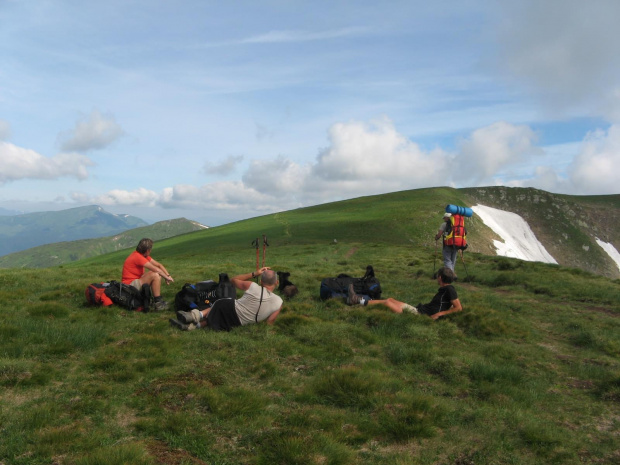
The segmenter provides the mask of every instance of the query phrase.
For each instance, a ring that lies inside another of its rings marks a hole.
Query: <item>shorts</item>
[[[134,279],[129,285],[139,290],[141,290],[142,284],[140,280],[141,279]]]
[[[231,298],[224,298],[216,301],[207,315],[207,326],[216,331],[229,331],[233,328],[241,325],[241,323],[235,309],[235,300]]]

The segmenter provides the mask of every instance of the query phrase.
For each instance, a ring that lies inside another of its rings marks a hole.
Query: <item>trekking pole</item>
[[[255,246],[256,252],[256,270],[258,273],[259,269],[259,241],[258,236],[252,243],[253,246]]]
[[[270,246],[269,245],[267,241],[267,236],[263,234],[263,246],[262,263],[262,267],[265,267],[265,263],[266,247]]]
[[[462,261],[466,274],[466,279],[469,280],[469,278],[466,265],[464,260],[463,251],[464,250],[460,249],[460,253]]]
[[[436,265],[437,253],[438,241],[436,238],[435,245],[435,249],[434,262],[433,277],[435,276],[436,270]]]

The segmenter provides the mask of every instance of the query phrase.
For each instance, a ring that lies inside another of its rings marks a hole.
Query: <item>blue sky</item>
[[[466,187],[491,185],[530,186],[567,194],[615,194],[620,192],[620,33],[620,2],[614,0],[478,1],[470,0],[434,2],[413,1],[150,1],[0,0],[0,208],[30,212],[97,204],[114,213],[130,213],[151,222],[183,216],[212,226],[267,213],[365,195],[434,186]]]

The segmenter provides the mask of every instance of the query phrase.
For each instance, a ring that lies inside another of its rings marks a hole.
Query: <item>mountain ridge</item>
[[[101,237],[119,233],[126,230],[148,225],[144,220],[130,215],[120,215],[109,213],[99,206],[91,205],[63,210],[20,214],[21,215],[0,216],[0,256],[49,243]]]
[[[594,196],[575,196],[551,193],[533,188],[491,186],[493,187],[461,188],[440,187],[419,189],[362,197],[260,216],[212,228],[205,233],[195,232],[188,239],[188,249],[204,247],[204,241],[251,242],[251,238],[236,238],[234,231],[237,225],[256,224],[260,234],[265,233],[285,243],[296,235],[296,222],[302,222],[305,228],[312,228],[316,240],[329,242],[340,239],[334,237],[330,227],[322,227],[334,218],[357,217],[348,230],[350,240],[361,240],[380,237],[389,242],[404,243],[422,247],[437,247],[433,237],[439,227],[444,208],[449,203],[472,207],[479,204],[518,214],[526,221],[540,242],[560,265],[578,268],[612,278],[620,277],[618,265],[596,241],[601,240],[620,250],[620,195]],[[469,251],[494,256],[497,252],[493,241],[502,239],[476,215],[467,219]],[[132,236],[124,247],[101,247],[90,244],[91,253],[79,254],[80,244],[75,244],[76,249],[66,263],[133,246],[139,237]],[[143,231],[145,235],[159,241],[172,236],[159,236],[149,231]],[[60,260],[48,261],[34,265],[39,267],[63,264]],[[42,247],[35,254],[48,256],[59,255]],[[8,265],[0,256],[0,267],[25,265]]]
[[[156,241],[208,228],[200,223],[182,218],[157,222],[151,225],[131,229],[111,236],[53,243],[35,247],[0,257],[0,268],[14,268],[18,267],[35,268],[41,268],[61,265],[75,261],[124,249],[134,247],[142,237],[149,237]]]

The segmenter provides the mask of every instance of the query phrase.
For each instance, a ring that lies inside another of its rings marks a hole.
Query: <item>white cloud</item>
[[[613,122],[620,116],[620,87],[618,83],[620,72],[620,29],[617,25],[617,20],[620,16],[620,3],[616,0],[596,0],[592,1],[574,0],[523,0],[516,2],[502,2],[500,21],[497,28],[500,66],[509,76],[523,82],[548,109],[559,115],[569,115],[574,111],[591,116],[602,116]]]
[[[272,195],[277,195],[285,193],[293,193],[307,190],[308,175],[310,174],[310,168],[306,166],[302,166],[282,156],[280,156],[273,160],[257,161],[252,162],[249,169],[242,178],[245,185],[257,191]]]
[[[425,152],[416,144],[397,132],[391,121],[386,118],[368,124],[357,122],[334,124],[329,132],[330,146],[321,152],[313,169],[313,177],[319,180],[358,184],[368,189],[368,184],[385,182],[389,183],[397,190],[408,185],[428,186],[443,182],[444,169],[448,163],[448,154],[440,150]]]
[[[203,168],[203,172],[208,175],[216,174],[219,175],[226,175],[232,173],[243,159],[243,156],[229,156],[220,163],[206,163]]]
[[[177,185],[171,188],[164,189],[159,199],[159,205],[165,208],[196,208],[201,210],[240,209],[245,209],[261,211],[273,211],[279,209],[273,202],[273,197],[259,192],[245,185],[241,182],[222,181],[198,187],[189,185]]]
[[[582,142],[561,146],[561,150],[565,151],[565,159],[559,158],[560,153],[553,153],[548,165],[533,165],[531,175],[527,177],[515,178],[505,181],[498,180],[495,184],[516,187],[534,187],[551,192],[578,195],[594,195],[617,194],[620,183],[620,170],[616,167],[620,166],[620,125],[613,125],[606,131],[600,129],[587,134]]]
[[[620,182],[620,125],[612,125],[607,132],[600,130],[589,134],[584,141],[581,152],[574,160],[569,170],[571,181],[579,193],[586,194],[611,194],[618,193]]]
[[[93,165],[92,161],[85,156],[73,153],[61,153],[49,158],[43,156],[32,150],[19,147],[9,143],[0,141],[0,183],[24,179],[39,179],[50,180],[67,176],[82,180],[88,177],[87,167]]]
[[[469,180],[479,183],[490,179],[505,167],[512,165],[535,153],[540,153],[540,149],[535,147],[536,136],[533,130],[527,126],[521,125],[517,126],[504,122],[497,122],[489,126],[474,131],[469,138],[461,142],[460,153],[456,161],[457,168],[456,177],[462,179],[462,181]]]
[[[463,168],[453,161],[454,155],[439,149],[425,151],[397,131],[389,119],[383,118],[369,123],[355,122],[333,124],[329,131],[329,145],[318,154],[315,163],[302,165],[282,156],[269,160],[254,160],[240,181],[211,183],[203,186],[177,185],[165,189],[160,193],[140,191],[141,195],[136,192],[114,191],[102,197],[101,203],[127,204],[129,198],[133,204],[158,205],[167,208],[238,209],[265,211],[276,211],[358,196],[440,185],[450,185],[461,178]],[[526,127],[498,123],[475,132],[465,144],[465,154],[470,164],[470,175],[475,175],[478,168],[484,171],[484,178],[492,176],[516,157],[532,152],[533,131]]]
[[[11,134],[11,129],[9,124],[7,121],[0,119],[0,141],[3,141],[8,140]]]
[[[131,191],[116,189],[109,192],[103,195],[95,197],[90,201],[93,203],[103,205],[121,205],[134,206],[138,205],[148,207],[153,207],[157,205],[159,196],[156,192],[143,188],[139,188]]]
[[[314,163],[300,164],[282,155],[272,159],[252,161],[240,181],[221,181],[198,186],[180,184],[163,189],[160,193],[144,189],[129,191],[115,190],[90,201],[107,205],[140,205],[167,208],[190,208],[202,210],[234,210],[252,213],[288,210],[293,208],[360,196],[442,185],[467,186],[472,181],[488,184],[537,187],[548,191],[578,194],[608,190],[615,193],[620,181],[618,171],[613,168],[620,164],[620,126],[612,126],[608,133],[597,132],[589,136],[575,160],[571,172],[567,173],[553,166],[540,165],[534,168],[530,176],[499,181],[517,164],[529,163],[531,159],[545,156],[543,150],[535,145],[537,135],[527,126],[498,122],[474,131],[461,144],[459,153],[452,154],[440,149],[426,151],[397,131],[391,121],[386,118],[367,123],[355,122],[333,124],[329,131],[327,147],[320,151]],[[234,165],[241,159],[230,156],[222,165]]]
[[[62,141],[61,148],[65,151],[84,151],[102,149],[110,145],[119,138],[124,135],[124,131],[112,116],[102,114],[95,109],[89,116],[83,116],[76,124],[75,128],[61,136]]]

